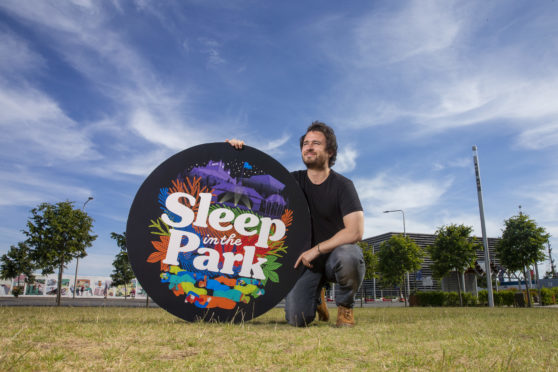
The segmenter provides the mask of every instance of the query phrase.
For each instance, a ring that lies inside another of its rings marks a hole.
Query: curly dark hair
[[[318,121],[314,121],[307,129],[304,135],[301,136],[300,141],[300,148],[302,149],[305,136],[308,132],[315,131],[323,133],[326,139],[326,151],[332,154],[329,159],[328,165],[331,167],[335,164],[337,153],[338,146],[337,143],[336,136],[333,129],[326,124],[322,122]]]

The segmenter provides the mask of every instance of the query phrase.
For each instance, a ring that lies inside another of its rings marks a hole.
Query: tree
[[[362,250],[366,268],[364,280],[370,280],[377,277],[378,265],[378,260],[377,255],[374,254],[373,249],[368,243],[362,241],[357,243],[357,244]]]
[[[67,201],[54,204],[43,203],[30,211],[32,215],[27,224],[27,230],[22,231],[29,238],[25,241],[31,248],[30,256],[36,263],[36,267],[42,269],[42,275],[51,274],[58,268],[58,276],[56,304],[60,306],[62,277],[63,271],[68,263],[77,258],[83,258],[87,255],[86,248],[91,246],[97,236],[91,234],[93,219],[80,209],[75,209],[72,202]]]
[[[125,233],[120,234],[113,232],[111,232],[111,238],[115,240],[117,245],[120,249],[120,250],[127,251],[126,240],[126,238]]]
[[[365,265],[366,271],[365,270],[364,280],[371,280],[377,278],[378,264],[378,260],[377,255],[374,254],[373,249],[367,242],[361,241],[356,244],[362,249]],[[364,295],[365,297],[365,292],[363,287]]]
[[[476,252],[479,246],[475,241],[475,238],[471,236],[472,230],[470,226],[451,224],[452,225],[439,227],[435,234],[436,236],[434,244],[426,248],[433,262],[431,267],[433,274],[436,278],[442,278],[452,271],[457,272],[458,290],[460,301],[460,305],[463,306],[463,302],[461,288],[465,286],[460,279],[465,269],[474,266],[476,259]]]
[[[548,242],[550,236],[543,227],[539,227],[534,220],[530,219],[527,215],[520,213],[519,216],[514,216],[505,221],[505,228],[501,239],[496,247],[497,253],[503,266],[507,268],[512,273],[519,278],[515,273],[519,271],[523,274],[525,280],[527,281],[527,271],[529,267],[546,258],[544,250],[544,244]],[[531,306],[531,297],[527,289],[528,304]]]
[[[11,279],[17,277],[17,288],[12,289],[12,294],[17,298],[21,291],[20,276],[24,274],[26,283],[33,283],[35,278],[33,272],[35,270],[35,266],[30,256],[30,247],[24,242],[19,242],[17,246],[11,246],[9,251],[0,258],[1,263],[0,270],[0,279]]]
[[[125,291],[124,290],[125,300],[127,297],[127,286],[131,281],[134,277],[134,274],[131,265],[130,265],[126,248],[126,240],[125,233],[119,234],[112,232],[111,234],[111,238],[116,240],[116,242],[120,249],[120,252],[116,256],[113,265],[114,269],[111,275],[112,283],[113,286],[124,285]]]
[[[395,286],[400,285],[403,289],[405,276],[406,272],[413,272],[418,270],[421,266],[423,254],[422,250],[411,238],[400,235],[394,235],[389,239],[381,244],[378,254],[379,263],[378,264],[378,270],[381,274],[381,279],[384,283]],[[407,293],[404,300],[407,301]]]

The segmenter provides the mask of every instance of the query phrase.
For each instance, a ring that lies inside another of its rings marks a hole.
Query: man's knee
[[[293,293],[289,293],[286,299],[285,308],[285,316],[286,320],[290,325],[298,327],[303,327],[308,325],[314,320],[315,316],[315,310],[312,303],[308,302],[306,298],[297,298]]]
[[[315,317],[315,313],[311,315],[306,315],[305,313],[299,312],[298,313],[288,314],[286,312],[286,319],[288,323],[289,324],[296,327],[305,327],[307,326],[314,321]]]
[[[365,268],[364,260],[361,249],[355,244],[347,244],[338,247],[333,251],[328,261],[329,269],[333,271],[338,278],[337,279],[348,277],[355,279],[363,275]]]

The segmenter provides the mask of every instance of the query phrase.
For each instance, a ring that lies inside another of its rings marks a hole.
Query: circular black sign
[[[155,169],[144,182],[135,197],[129,214],[126,232],[128,255],[136,277],[149,296],[161,307],[184,320],[227,321],[239,322],[257,317],[275,306],[292,288],[301,271],[292,269],[300,253],[310,248],[310,216],[303,193],[290,173],[277,161],[260,151],[248,146],[239,151],[225,143],[212,143],[193,147],[172,156]]]

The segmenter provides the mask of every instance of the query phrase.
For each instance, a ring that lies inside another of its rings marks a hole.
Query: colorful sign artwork
[[[185,320],[226,321],[239,322],[251,319],[269,310],[282,300],[293,286],[301,272],[293,268],[300,253],[310,248],[310,217],[304,195],[289,172],[275,160],[262,152],[248,146],[239,151],[224,142],[195,146],[176,154],[157,167],[141,186],[131,207],[126,232],[128,253],[135,275],[148,295],[164,309]]]

